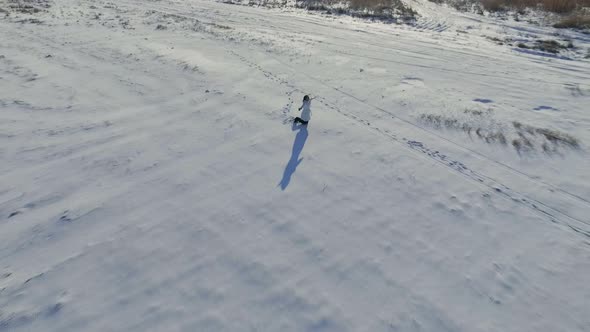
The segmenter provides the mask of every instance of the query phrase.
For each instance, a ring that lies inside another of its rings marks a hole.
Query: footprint
[[[559,110],[550,106],[539,106],[535,108],[532,110],[539,111],[549,110],[552,111],[559,111]]]
[[[72,222],[73,219],[68,215],[69,211],[70,210],[65,210],[59,219],[59,222],[64,223],[68,223]]]
[[[55,203],[56,202],[63,198],[63,196],[61,195],[52,194],[41,198],[39,200],[25,204],[24,208],[32,208],[44,206]]]
[[[405,76],[403,80],[400,82],[403,84],[409,85],[415,87],[422,87],[425,85],[423,79],[417,77]]]
[[[18,211],[15,211],[11,213],[8,215],[8,219],[9,219],[17,215],[22,213],[23,212],[16,210]]]
[[[580,88],[579,84],[571,83],[566,83],[565,86],[566,89],[570,91],[571,95],[575,97],[584,96],[585,94]]]
[[[408,141],[407,144],[413,147],[417,147],[424,148],[423,143],[416,141]]]

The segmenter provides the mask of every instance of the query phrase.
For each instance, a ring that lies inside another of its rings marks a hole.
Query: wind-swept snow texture
[[[202,0],[23,2],[40,10],[27,10],[2,0],[0,18],[0,331],[476,331],[521,332],[590,331],[590,61],[584,58],[590,43],[587,34],[461,13],[426,2],[410,3],[422,16],[414,25],[394,25],[287,10],[255,8]],[[491,39],[572,41],[575,46],[553,57],[540,51],[524,52]],[[290,125],[304,94],[313,96],[311,123],[305,128]]]

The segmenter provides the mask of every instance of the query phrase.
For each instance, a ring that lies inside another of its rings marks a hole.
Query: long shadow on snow
[[[298,157],[302,151],[306,141],[308,137],[308,131],[306,125],[297,125],[293,124],[292,129],[294,131],[299,130],[296,136],[293,144],[291,157],[284,170],[282,179],[279,184],[282,190],[285,190],[289,184],[292,176],[296,169],[303,159]]]

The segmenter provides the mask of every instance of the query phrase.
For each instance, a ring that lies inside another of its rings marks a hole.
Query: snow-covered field
[[[206,0],[114,1],[71,0],[28,2],[40,12],[15,8],[13,0],[0,0],[0,32],[0,331],[550,331],[590,331],[590,60],[584,58],[590,46],[590,37],[580,33],[462,13],[421,0],[409,2],[422,15],[414,25],[394,25],[303,12],[295,9],[268,9],[225,4]],[[572,42],[574,46],[556,55],[515,45],[540,39]],[[312,95],[312,121],[307,128],[290,125],[305,94]]]

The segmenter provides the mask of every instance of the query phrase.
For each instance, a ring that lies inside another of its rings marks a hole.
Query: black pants
[[[308,124],[308,121],[305,121],[300,118],[301,117],[296,117],[294,120],[295,125],[296,123],[300,123],[306,125]]]

